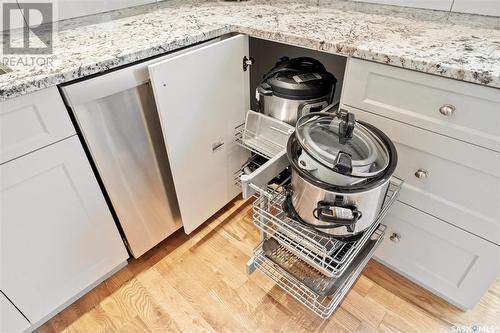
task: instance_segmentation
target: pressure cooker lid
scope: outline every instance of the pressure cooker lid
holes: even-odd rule
[[[302,148],[316,161],[336,172],[341,174],[355,177],[368,178],[375,177],[384,171],[388,166],[390,161],[389,150],[378,136],[360,123],[356,123],[354,114],[343,111],[334,114],[325,112],[307,114],[297,121],[295,134]]]
[[[301,73],[294,71],[284,71],[268,79],[261,84],[263,90],[272,92],[272,94],[282,98],[297,100],[298,99],[314,99],[322,97],[331,93],[335,78],[329,73]]]
[[[259,92],[265,95],[275,95],[279,97],[296,100],[305,99],[316,99],[331,94],[333,87],[336,82],[336,78],[330,73],[325,68],[319,61],[313,58],[303,57],[290,59],[285,57],[280,60],[273,69],[270,70],[264,77],[262,82],[259,86]]]

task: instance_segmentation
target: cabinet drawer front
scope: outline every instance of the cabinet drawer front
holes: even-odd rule
[[[57,141],[75,134],[75,131],[61,97],[56,87],[53,87],[24,96],[5,101],[0,103],[0,131],[1,135],[0,146],[0,164]]]
[[[500,152],[500,90],[468,83],[453,80],[356,59],[351,59],[343,92],[343,103],[442,134],[492,149]],[[449,115],[442,114],[450,111],[454,108],[453,114]],[[452,109],[442,107],[451,105]]]
[[[2,205],[0,212],[1,243],[0,260],[2,267],[0,278],[0,283],[2,290],[27,318],[34,325],[54,314],[66,304],[125,261],[128,256],[116,226],[77,136],[69,138],[4,164],[0,166],[2,181],[0,188],[0,201]]]
[[[406,182],[400,195],[400,200],[462,228],[470,232],[500,244],[500,182],[498,167],[500,163],[500,154],[469,144],[366,112],[350,108],[358,118],[369,122],[385,132],[394,142],[398,151],[398,164],[395,175]],[[428,173],[421,178],[416,177],[419,171]]]
[[[399,154],[399,160],[396,175],[406,181],[400,195],[400,200],[411,205],[422,209],[427,212],[473,233],[496,243],[500,244],[500,191],[500,179],[490,175],[438,157],[401,144],[395,144]],[[423,172],[426,174],[425,178],[418,178],[418,174]]]
[[[472,308],[495,280],[500,272],[500,247],[459,229],[403,203],[397,202],[383,222],[387,227],[386,236],[375,255],[378,260],[460,307],[466,309]]]

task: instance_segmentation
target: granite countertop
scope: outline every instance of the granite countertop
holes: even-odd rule
[[[338,0],[251,0],[243,2],[229,2],[209,0],[170,0],[156,4],[137,7],[57,22],[50,64],[22,63],[12,65],[12,72],[0,76],[0,100],[4,100],[110,69],[232,32],[241,32],[253,36],[343,55],[360,58],[492,87],[500,88],[500,18],[378,5]],[[22,31],[12,31],[10,38],[14,42],[20,38]],[[9,55],[0,54],[2,60]]]

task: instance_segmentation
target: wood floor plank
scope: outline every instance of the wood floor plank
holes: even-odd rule
[[[386,309],[383,308],[378,302],[368,298],[361,295],[354,289],[353,289],[348,292],[346,297],[341,304],[341,307],[353,315],[360,320],[365,322],[374,327],[378,327],[386,313]]]
[[[377,328],[371,325],[366,322],[361,322],[360,326],[357,328],[356,333],[374,333],[379,332],[379,328]]]
[[[386,313],[389,313],[391,318],[395,317],[406,323],[406,327],[413,327],[415,331],[437,332],[444,331],[449,331],[450,325],[444,321],[431,315],[419,307],[407,301],[403,298],[397,295],[392,293],[378,285],[374,285],[365,298],[365,300],[373,300],[380,304],[380,306],[386,310]]]
[[[362,275],[361,275],[358,280],[353,287],[353,291],[354,290],[363,297],[367,295],[369,291],[373,286],[374,282]]]
[[[164,311],[170,315],[182,332],[216,332],[184,298],[169,282],[165,280],[163,276],[155,269],[150,269],[147,273],[139,275],[137,279],[146,288],[162,309]]]
[[[203,261],[208,266],[222,279],[232,288],[237,288],[247,281],[248,278],[245,271],[246,262],[250,259],[249,255],[242,252],[241,249],[229,242],[227,238],[218,233],[211,236],[211,241],[203,244],[197,244],[190,249],[189,253]]]
[[[36,333],[125,332],[141,333],[170,332],[298,332],[347,332],[351,333],[394,332],[450,332],[451,325],[495,325],[500,327],[500,279],[494,284],[474,309],[464,312],[451,305],[384,266],[371,260],[339,308],[328,321],[322,320],[285,292],[260,272],[248,276],[244,267],[254,248],[260,241],[260,233],[252,222],[252,206],[240,198],[229,204],[199,228],[188,236],[181,229],[138,259],[132,259],[128,265],[39,328]]]
[[[125,325],[120,328],[119,332],[122,333],[151,333],[151,332],[146,325],[141,319],[139,316],[137,316],[130,319]]]
[[[194,256],[188,255],[178,259],[177,264],[171,264],[165,265],[161,262],[158,268],[161,273],[179,292],[208,323],[218,332],[225,331],[237,332],[244,331],[245,325],[238,318],[227,312],[225,304],[221,304],[214,296],[209,294],[210,288],[214,288],[216,279],[214,274],[210,270],[202,261],[198,260]]]
[[[364,276],[374,282],[378,286],[420,308],[432,316],[440,319],[452,325],[461,325],[470,326],[480,318],[483,325],[500,326],[500,292],[495,293],[500,287],[500,279],[497,280],[475,308],[467,311],[463,311],[439,297],[433,294],[386,267],[375,260],[371,260],[363,272]]]
[[[340,326],[347,332],[356,332],[362,324],[362,321],[346,310],[340,306],[333,315],[318,332],[331,332]]]
[[[221,234],[222,235],[228,238],[229,242],[241,249],[245,253],[251,255],[255,247],[260,241],[260,232],[254,225],[252,219],[252,208],[250,204],[249,206],[244,207],[235,218],[227,223],[224,223]]]

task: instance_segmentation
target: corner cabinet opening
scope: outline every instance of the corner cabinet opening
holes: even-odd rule
[[[344,242],[323,235],[287,217],[282,208],[285,187],[290,178],[286,146],[289,136],[293,134],[295,127],[257,112],[258,104],[254,94],[263,76],[283,57],[312,57],[321,61],[338,79],[333,102],[339,101],[346,62],[345,58],[263,40],[251,39],[244,35],[236,35],[169,57],[148,67],[158,109],[185,232],[189,234],[241,192],[245,199],[257,195],[253,205],[253,222],[262,232],[262,242],[258,244],[247,267],[249,274],[257,269],[323,319],[331,316],[355,281],[383,238],[385,226],[379,223],[398,195],[402,182],[394,179],[387,195],[386,203],[377,219],[363,237],[354,242]]]

